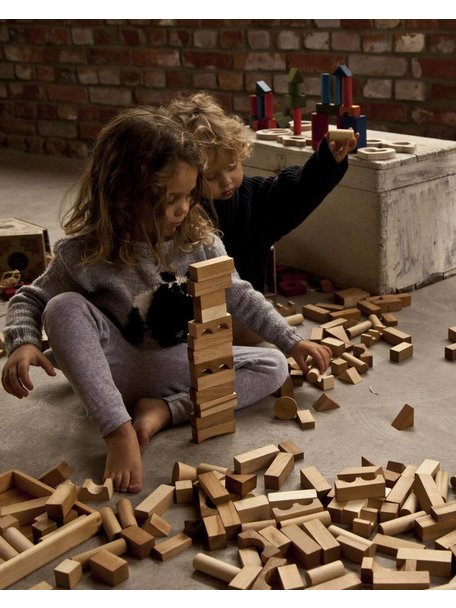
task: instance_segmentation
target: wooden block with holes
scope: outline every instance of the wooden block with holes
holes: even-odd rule
[[[90,479],[86,479],[78,492],[78,499],[86,502],[91,501],[107,501],[111,499],[113,494],[113,482],[111,478],[107,478],[103,484],[96,484]]]
[[[329,398],[324,392],[319,398],[313,405],[314,409],[319,412],[326,411],[333,409],[336,409],[340,407],[335,401]]]
[[[283,491],[268,494],[268,500],[271,508],[275,508],[284,509],[289,508],[295,504],[300,504],[307,505],[317,498],[317,492],[313,489],[307,489],[303,490]]]
[[[293,455],[285,452],[279,452],[264,474],[264,482],[265,488],[279,491],[293,470],[294,464],[294,459]]]
[[[93,578],[106,584],[113,587],[118,585],[129,577],[128,561],[108,551],[103,550],[95,554],[89,561],[91,571]]]
[[[353,481],[348,481],[337,479],[334,484],[335,490],[335,496],[337,501],[344,501],[355,500],[361,498],[366,498],[377,497],[384,498],[385,494],[385,481],[383,475],[376,475],[371,478],[356,477]]]
[[[398,430],[401,430],[415,426],[414,425],[414,408],[408,404],[405,404],[393,421],[391,425]]]
[[[68,589],[73,589],[82,578],[83,576],[83,572],[81,563],[72,559],[66,559],[54,568],[54,573],[56,586]]]

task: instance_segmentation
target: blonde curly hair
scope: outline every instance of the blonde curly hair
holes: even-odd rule
[[[236,159],[242,162],[250,156],[251,146],[247,138],[245,126],[240,117],[226,113],[212,95],[205,93],[198,93],[187,96],[180,95],[171,100],[166,108],[169,116],[192,134],[205,154],[207,165],[208,158],[213,158],[222,153],[232,153]]]

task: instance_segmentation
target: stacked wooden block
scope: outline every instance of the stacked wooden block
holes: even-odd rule
[[[192,294],[194,306],[194,320],[189,323],[188,350],[191,384],[190,394],[194,408],[194,414],[191,421],[193,441],[199,443],[210,437],[235,432],[235,421],[234,410],[237,403],[234,387],[235,372],[233,362],[232,339],[232,319],[226,308],[226,290],[231,284],[231,274],[234,269],[233,259],[227,256],[220,257],[192,264],[189,269],[190,279],[187,284],[188,293]]]

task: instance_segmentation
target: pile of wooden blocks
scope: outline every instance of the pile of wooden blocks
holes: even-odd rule
[[[55,584],[43,580],[33,589],[74,588],[87,572],[104,585],[117,586],[129,577],[128,555],[136,561],[150,557],[163,561],[193,548],[193,569],[222,581],[231,589],[308,589],[313,590],[376,589],[456,589],[454,562],[456,555],[456,500],[449,498],[449,476],[435,460],[426,459],[418,466],[389,461],[385,468],[362,458],[361,466],[341,469],[332,485],[315,466],[304,466],[299,469],[299,488],[283,489],[305,453],[292,441],[284,441],[278,445],[269,444],[235,456],[232,469],[203,462],[196,467],[179,461],[175,462],[169,484],[161,484],[134,507],[126,496],[118,500],[115,509],[104,505],[98,512],[75,502],[75,486],[67,480],[54,489],[16,470],[0,476],[0,554],[0,588],[5,588],[100,532],[100,544],[83,552],[72,553],[54,568]],[[193,505],[195,518],[184,520],[181,529],[174,532],[165,512],[176,505]],[[237,560],[221,558],[220,552],[234,545],[238,549]],[[45,530],[41,522],[57,517],[61,519],[57,531]],[[33,545],[29,524],[40,522],[40,539]],[[63,525],[62,517],[74,509],[79,514],[75,520]],[[15,503],[5,504],[16,495],[22,498]],[[24,494],[35,495],[34,499],[24,500]],[[456,477],[451,477],[451,486],[456,486]]]
[[[194,408],[194,414],[191,420],[193,441],[199,443],[210,437],[235,432],[236,427],[234,411],[237,401],[234,386],[235,372],[233,362],[232,335],[232,319],[226,308],[226,290],[231,284],[231,274],[234,269],[233,259],[227,256],[222,256],[193,264],[189,268],[190,279],[187,283],[187,292],[193,296],[194,320],[189,322],[188,351],[191,384],[190,395]]]

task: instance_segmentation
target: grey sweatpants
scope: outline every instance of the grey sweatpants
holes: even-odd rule
[[[126,341],[116,326],[98,309],[80,294],[68,292],[57,296],[49,301],[43,315],[44,326],[55,360],[86,407],[88,417],[98,426],[103,437],[130,419],[133,407],[137,400],[144,397],[164,399],[168,403],[174,425],[189,420],[193,410],[189,394],[190,378],[186,343],[171,347],[160,347],[150,339],[139,345],[133,345]],[[234,385],[239,409],[252,404],[275,391],[284,383],[288,373],[287,360],[281,352],[273,348],[243,347],[233,347],[234,363],[236,374]]]

